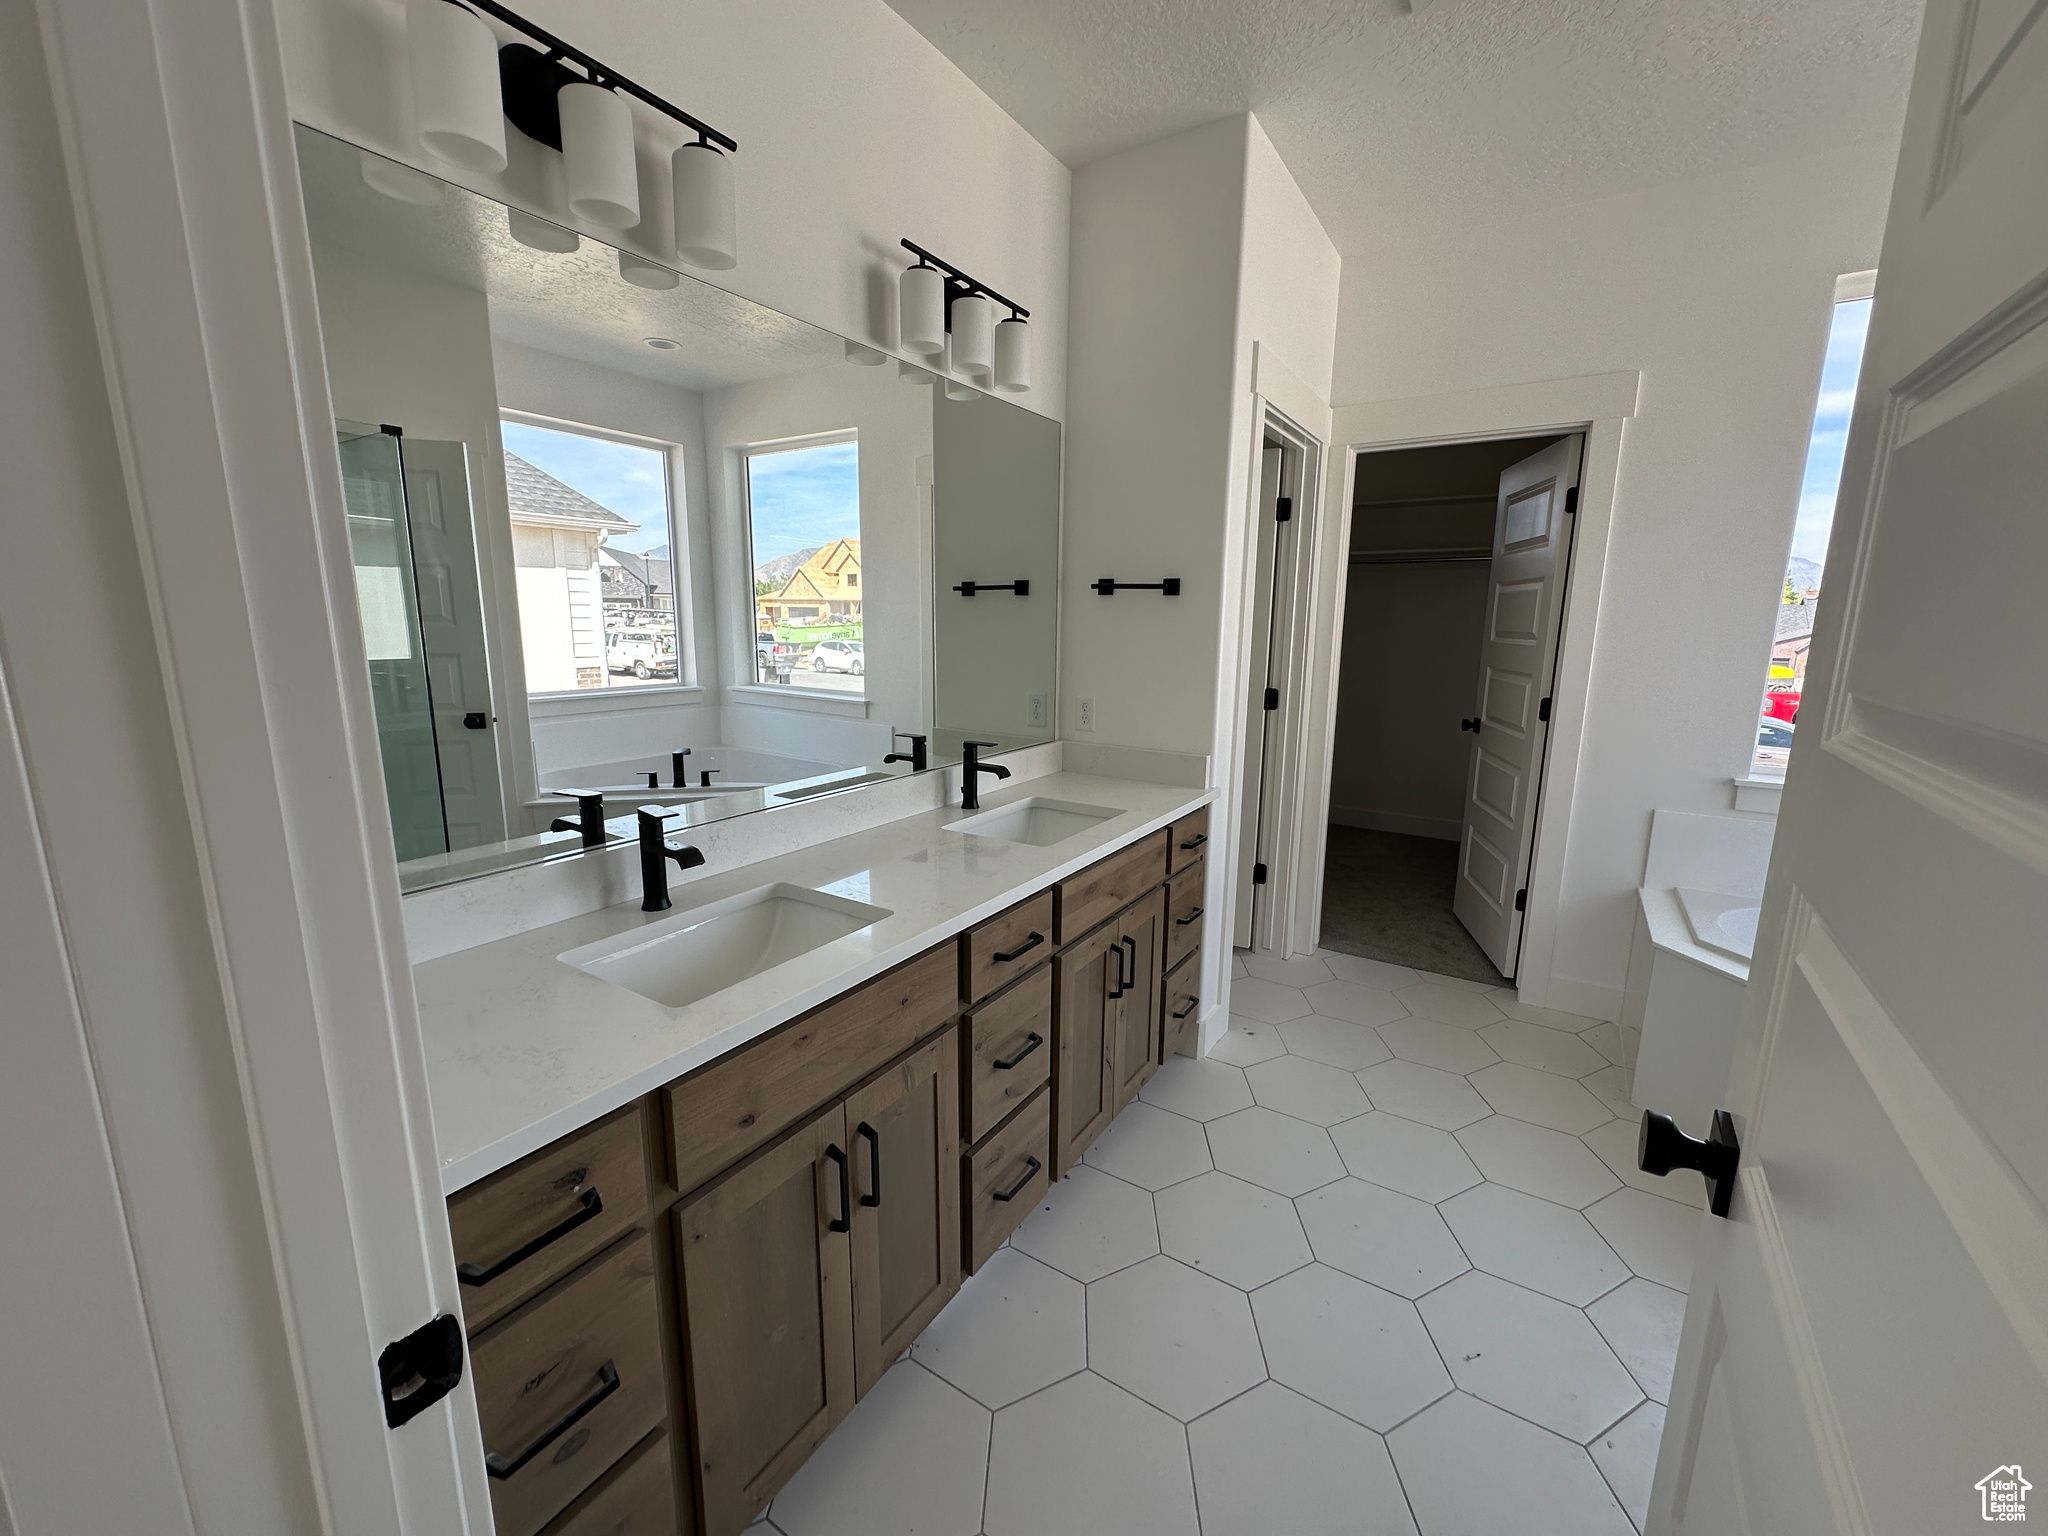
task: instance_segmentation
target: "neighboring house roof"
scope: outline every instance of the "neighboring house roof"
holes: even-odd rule
[[[1776,625],[1776,642],[1782,642],[1809,637],[1814,629],[1814,619],[1816,604],[1809,602],[1780,605]]]
[[[662,593],[672,592],[669,560],[607,546],[599,551],[599,565],[614,565],[640,585],[641,590]]]
[[[859,572],[859,540],[843,538],[819,549],[789,577],[783,588],[769,600],[814,599],[828,602],[841,594],[845,587],[845,576]]]
[[[639,526],[586,496],[510,451],[504,453],[509,513],[512,520],[557,525],[595,526],[611,531],[635,531]]]

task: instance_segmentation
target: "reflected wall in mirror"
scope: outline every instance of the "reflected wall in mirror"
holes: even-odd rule
[[[902,733],[929,737],[933,766],[957,761],[963,738],[1021,747],[1054,734],[1060,427],[1011,402],[956,383],[555,225],[301,126],[298,141],[365,643],[402,885],[411,890],[586,849],[575,791],[604,795],[603,838],[631,840],[637,805],[661,804],[674,828],[803,801],[910,771],[884,762]]]

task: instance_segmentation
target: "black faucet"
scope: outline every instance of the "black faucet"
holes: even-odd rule
[[[664,818],[668,813],[662,807],[645,806],[638,808],[637,821],[643,893],[642,910],[650,912],[666,910],[672,906],[667,887],[666,862],[672,858],[681,870],[701,866],[706,862],[703,853],[694,846],[667,843],[664,833]]]
[[[692,749],[684,748],[672,752],[672,788],[682,788],[687,786],[687,767],[686,760]]]
[[[711,788],[711,776],[722,769],[705,769],[700,771],[700,788]]]
[[[607,840],[602,793],[577,789],[555,789],[549,793],[572,797],[578,801],[578,817],[559,817],[552,821],[549,831],[580,831],[584,847],[602,846]]]
[[[882,759],[884,765],[909,761],[913,772],[924,772],[929,768],[928,747],[928,737],[923,734],[892,732],[892,748],[896,737],[907,736],[913,748],[908,755],[892,751]]]
[[[646,787],[651,790],[660,788],[658,772],[650,770],[638,770],[646,775],[647,783]]]
[[[1011,774],[1008,768],[998,765],[980,763],[978,756],[979,750],[986,747],[998,747],[998,742],[965,741],[962,745],[962,809],[979,810],[978,780],[980,775],[987,774],[1006,780]]]

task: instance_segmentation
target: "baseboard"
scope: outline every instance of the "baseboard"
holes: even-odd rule
[[[1548,1009],[1606,1021],[1618,1021],[1622,1015],[1623,988],[1554,976],[1549,980],[1539,1005]]]
[[[1229,1017],[1226,1004],[1210,1008],[1202,1017],[1193,1040],[1192,1055],[1198,1058],[1206,1056],[1221,1040],[1228,1027]],[[1228,961],[1224,967],[1224,977],[1228,981]]]
[[[1328,819],[1333,824],[1363,829],[1418,836],[1453,842],[1462,841],[1462,822],[1452,819],[1425,817],[1332,804]]]
[[[1145,749],[1067,739],[1060,742],[1064,750],[1064,771],[1128,779],[1200,790],[1210,786],[1210,758],[1206,755],[1154,749]]]

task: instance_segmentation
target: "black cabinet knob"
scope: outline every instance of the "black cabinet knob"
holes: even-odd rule
[[[1728,1217],[1741,1152],[1731,1116],[1724,1110],[1716,1110],[1708,1139],[1702,1141],[1686,1135],[1667,1114],[1645,1110],[1638,1141],[1638,1167],[1642,1171],[1662,1178],[1676,1168],[1691,1168],[1701,1173],[1709,1184],[1711,1212],[1717,1216]]]

